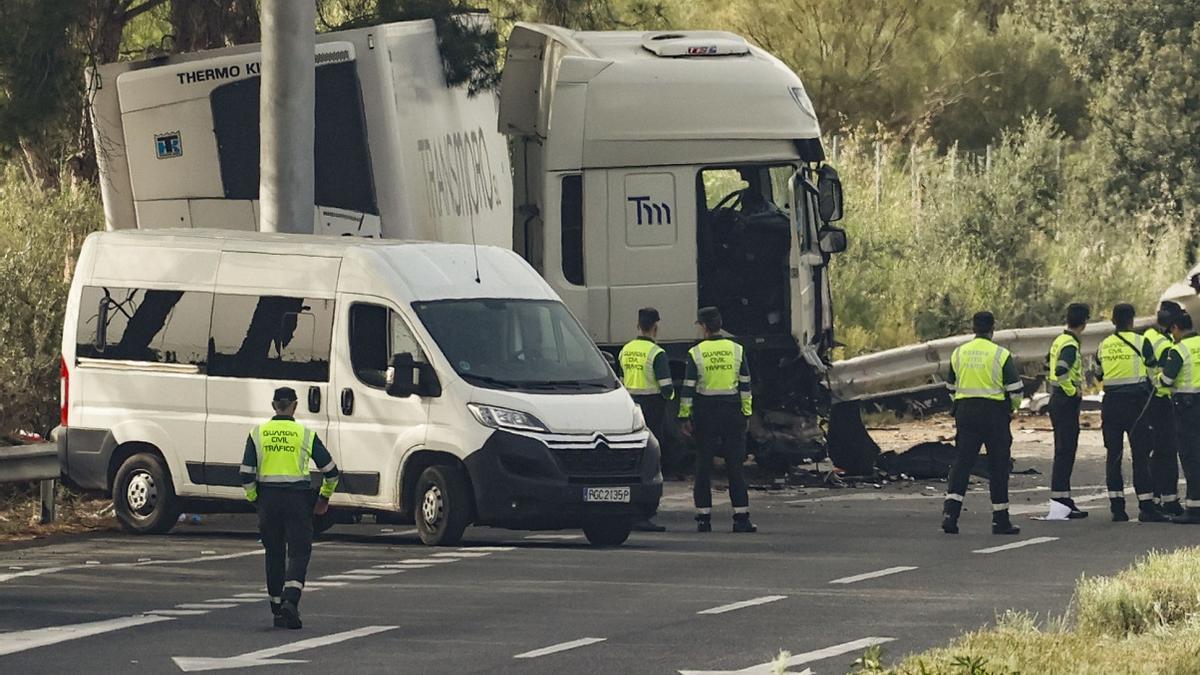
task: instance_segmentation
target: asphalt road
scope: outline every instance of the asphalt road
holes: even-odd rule
[[[941,484],[934,482],[859,489],[752,492],[758,535],[732,535],[727,504],[714,515],[715,533],[694,533],[687,484],[670,482],[660,521],[670,529],[664,534],[636,534],[620,549],[591,549],[579,532],[531,534],[473,528],[461,548],[424,548],[409,527],[369,524],[336,527],[316,547],[302,607],[305,627],[299,631],[274,630],[262,590],[262,556],[248,516],[214,517],[160,537],[133,537],[114,532],[60,539],[38,545],[0,545],[0,672],[177,672],[222,667],[313,672],[466,673],[672,673],[682,671],[736,671],[767,663],[781,649],[793,653],[793,672],[843,673],[870,642],[880,642],[888,659],[943,643],[963,631],[978,628],[1009,608],[1062,615],[1079,575],[1114,573],[1148,550],[1200,544],[1200,529],[1168,524],[1110,523],[1103,497],[1086,502],[1096,510],[1085,522],[1038,522],[1028,516],[1045,508],[1048,475],[1013,477],[1013,505],[1023,532],[1017,537],[991,536],[986,492],[969,494],[960,536],[945,536],[938,530]],[[1082,497],[1101,495],[1099,458],[1086,455],[1077,473]],[[1047,469],[1043,460],[1026,457],[1017,464]]]

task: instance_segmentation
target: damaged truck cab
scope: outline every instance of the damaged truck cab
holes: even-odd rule
[[[651,32],[573,32],[556,26],[520,24],[511,33],[500,92],[500,131],[511,137],[514,174],[514,247],[542,274],[602,347],[614,351],[631,336],[638,307],[655,306],[663,313],[657,338],[671,356],[676,377],[681,377],[684,353],[696,341],[695,308],[716,305],[725,317],[725,330],[746,346],[754,376],[757,414],[751,425],[751,448],[760,462],[776,469],[821,454],[816,412],[822,403],[821,379],[834,338],[827,262],[847,245],[844,232],[828,224],[841,218],[841,191],[836,172],[826,164],[815,110],[799,78],[776,58],[733,34],[713,31]]]

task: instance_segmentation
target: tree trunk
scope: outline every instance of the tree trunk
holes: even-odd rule
[[[171,21],[174,31],[173,51],[182,53],[259,41],[261,34],[261,28],[256,0],[171,0]]]
[[[58,171],[52,160],[46,156],[44,147],[34,139],[27,137],[22,137],[19,142],[22,160],[22,167],[28,180],[44,189],[55,189],[59,183]]]

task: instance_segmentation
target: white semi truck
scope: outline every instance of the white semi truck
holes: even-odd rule
[[[329,234],[511,246],[539,271],[602,348],[614,350],[632,335],[638,307],[656,306],[663,315],[659,336],[681,378],[684,353],[697,337],[693,324],[697,306],[718,306],[728,331],[748,346],[759,412],[751,426],[751,447],[759,461],[778,467],[820,453],[823,440],[816,414],[824,404],[823,375],[834,336],[827,262],[846,245],[845,233],[829,224],[841,217],[841,189],[835,171],[826,164],[815,110],[799,78],[776,58],[731,33],[704,31],[654,32],[574,32],[556,26],[519,24],[511,33],[499,92],[474,95],[446,85],[433,22],[420,20],[317,35],[314,232]],[[260,47],[243,46],[102,66],[93,74],[94,114],[107,228],[258,228]]]

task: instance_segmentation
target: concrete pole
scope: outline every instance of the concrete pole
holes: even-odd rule
[[[314,0],[262,0],[261,11],[263,44],[260,110],[260,232],[313,233],[315,217],[314,202],[315,8]]]

